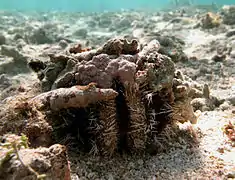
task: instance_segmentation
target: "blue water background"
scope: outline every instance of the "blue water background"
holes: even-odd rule
[[[46,11],[50,10],[65,11],[90,12],[97,12],[106,10],[110,11],[114,11],[122,9],[159,9],[164,8],[168,6],[172,0],[0,0],[0,10],[33,10]],[[218,5],[231,4],[235,4],[235,0],[193,0],[197,4],[210,4],[214,2]],[[179,0],[182,1],[187,1],[185,0]]]

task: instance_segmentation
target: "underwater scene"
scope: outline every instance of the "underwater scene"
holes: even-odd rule
[[[0,180],[144,180],[220,180],[235,179],[235,0],[91,0],[85,1],[75,0],[0,0]]]

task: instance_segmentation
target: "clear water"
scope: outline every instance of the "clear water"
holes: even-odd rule
[[[147,9],[145,10],[152,9],[159,9],[167,7],[173,4],[175,0],[0,0],[0,10],[27,10],[46,11],[51,10],[66,11],[89,12],[112,11],[124,9]],[[199,5],[203,4],[203,5],[215,3],[219,6],[225,4],[235,4],[235,0],[191,0],[194,5]],[[182,0],[178,0],[181,5],[182,5],[190,1],[190,0]]]

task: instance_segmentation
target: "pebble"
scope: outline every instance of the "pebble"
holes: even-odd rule
[[[4,45],[3,47],[2,45],[1,51],[2,55],[8,56],[9,57],[13,57],[13,58],[18,60],[19,59],[21,58],[21,54],[19,52],[15,47],[11,46]]]
[[[226,101],[224,103],[220,105],[220,109],[223,111],[228,110],[230,108],[230,104]]]
[[[235,109],[233,109],[232,112],[232,114],[235,114]]]
[[[230,54],[231,59],[232,58],[235,58],[235,50],[233,50]]]
[[[235,171],[231,171],[233,172],[229,172],[226,176],[228,178],[235,178]]]
[[[64,49],[65,48],[69,45],[68,44],[66,40],[60,40],[59,45],[60,47]]]
[[[230,37],[235,35],[235,29],[231,29],[233,30],[229,30],[226,34],[227,37]]]
[[[0,87],[6,88],[10,86],[11,85],[10,80],[7,76],[6,74],[1,74],[0,77]]]
[[[32,42],[32,43],[41,44],[49,44],[53,42],[52,39],[49,38],[46,32],[43,28],[39,28],[35,30],[34,30],[31,37],[30,38]]]
[[[228,101],[234,106],[235,106],[235,92],[229,96]]]

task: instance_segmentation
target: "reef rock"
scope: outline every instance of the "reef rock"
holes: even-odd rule
[[[70,180],[70,166],[68,161],[66,147],[58,144],[56,144],[48,148],[29,149],[24,147],[23,144],[25,140],[18,136],[12,134],[3,136],[2,142],[4,142],[0,148],[0,179],[8,180],[15,179],[23,179],[34,180],[42,178],[47,180],[51,179],[56,180]]]
[[[228,25],[232,25],[235,24],[235,7],[234,5],[226,6],[228,5],[224,6],[223,5],[222,12],[221,12],[223,16],[223,23]]]
[[[202,28],[208,29],[212,28],[217,27],[222,23],[222,20],[220,16],[216,14],[209,12],[205,14],[203,18],[202,16],[201,23]]]

